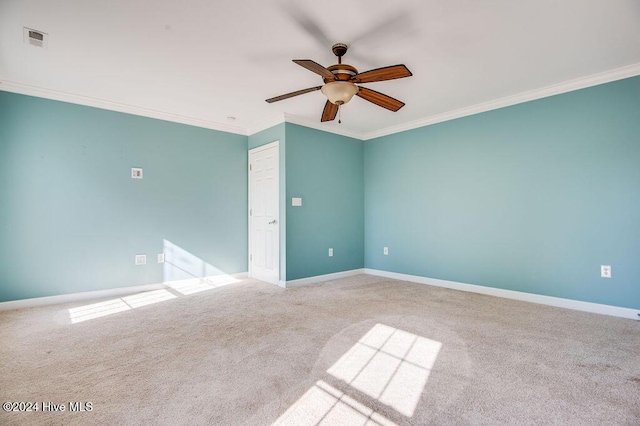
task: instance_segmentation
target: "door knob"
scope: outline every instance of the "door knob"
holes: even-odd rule
[[[274,219],[274,220],[268,223],[268,224],[272,225],[273,224],[277,224],[277,220]]]

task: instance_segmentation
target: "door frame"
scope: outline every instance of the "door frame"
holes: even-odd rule
[[[281,227],[282,223],[281,219],[280,190],[280,159],[279,140],[271,142],[248,150],[247,163],[248,189],[248,204],[247,208],[248,228],[248,250],[247,254],[248,268],[248,277],[253,278],[251,250],[252,246],[252,239],[251,222],[252,218],[251,214],[251,154],[276,147],[276,149],[278,160],[278,187],[276,204],[278,211],[278,244],[277,248],[278,252],[277,273],[277,277],[276,282],[270,284],[280,285],[280,270],[282,258],[280,260],[281,252]]]

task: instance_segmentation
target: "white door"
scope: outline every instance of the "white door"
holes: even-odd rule
[[[278,285],[279,276],[279,149],[278,142],[274,142],[249,151],[249,275],[256,279]]]

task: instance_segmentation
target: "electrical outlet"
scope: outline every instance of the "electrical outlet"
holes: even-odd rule
[[[146,254],[139,254],[135,255],[135,265],[145,265],[146,263]]]
[[[132,168],[131,171],[131,178],[136,179],[143,179],[143,169],[141,168]]]
[[[160,263],[164,263],[165,261],[165,254],[163,253],[159,253],[157,256],[157,262]]]
[[[389,250],[388,247],[384,247],[383,250],[383,255],[387,255],[389,254]]]
[[[329,257],[333,257],[333,248],[329,248],[328,251],[328,255]]]
[[[612,270],[610,265],[601,265],[601,277],[604,278],[611,278],[612,276]]]

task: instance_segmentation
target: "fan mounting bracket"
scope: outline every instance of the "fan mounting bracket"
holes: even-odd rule
[[[344,55],[345,55],[348,49],[348,45],[344,43],[336,43],[332,46],[332,50],[334,54],[334,55],[340,58]]]

